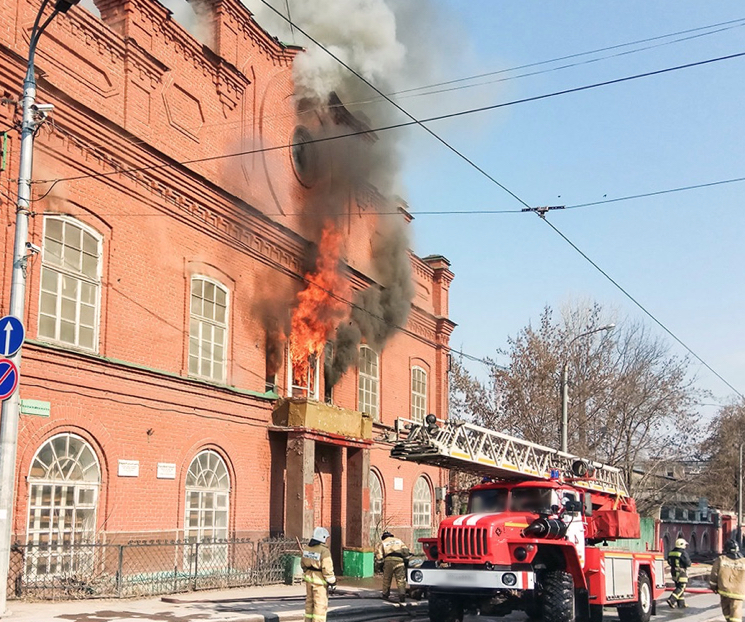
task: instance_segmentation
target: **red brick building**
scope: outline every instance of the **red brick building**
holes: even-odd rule
[[[448,291],[453,275],[445,258],[408,256],[414,285],[412,305],[403,330],[397,330],[379,351],[362,343],[359,356],[330,390],[319,370],[298,388],[283,333],[320,240],[321,218],[309,218],[316,182],[324,176],[311,145],[287,148],[321,125],[357,130],[365,125],[339,104],[333,113],[296,110],[291,67],[299,49],[280,44],[259,26],[238,0],[207,0],[209,46],[196,42],[156,0],[95,0],[101,18],[78,6],[54,21],[42,37],[37,54],[38,102],[55,104],[53,113],[36,140],[33,197],[30,240],[43,251],[29,258],[23,358],[13,533],[19,542],[51,543],[50,554],[71,539],[111,542],[151,538],[263,537],[272,534],[308,536],[316,523],[330,528],[337,560],[343,549],[369,549],[371,528],[385,525],[407,540],[435,528],[443,507],[438,492],[447,484],[445,472],[389,459],[385,438],[397,417],[447,416],[448,339],[454,325],[448,318]],[[19,146],[15,106],[25,72],[29,35],[40,0],[0,0],[0,126],[1,130],[0,189],[4,235],[0,282],[0,311],[8,310]],[[407,228],[411,217],[368,185],[358,184],[331,218],[338,233],[346,294],[338,296],[347,309],[337,321],[346,323],[355,295],[380,283],[371,248],[390,221]],[[306,397],[283,407],[281,399],[292,395]],[[374,143],[372,134],[354,144]]]

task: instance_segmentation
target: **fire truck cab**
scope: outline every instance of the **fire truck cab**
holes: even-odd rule
[[[661,551],[634,551],[610,548],[609,541],[639,537],[639,519],[634,500],[627,495],[619,470],[461,422],[445,422],[437,426],[431,420],[424,424],[406,423],[407,436],[391,451],[394,457],[480,473],[485,479],[470,490],[467,514],[444,518],[435,537],[421,539],[426,560],[408,567],[409,586],[427,590],[431,622],[459,622],[467,611],[494,616],[506,615],[515,610],[524,610],[531,619],[558,622],[601,622],[605,606],[616,606],[621,622],[648,622],[655,611],[655,601],[664,591],[664,563]]]

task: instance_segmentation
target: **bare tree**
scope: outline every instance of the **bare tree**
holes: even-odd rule
[[[691,441],[696,429],[694,410],[698,397],[687,359],[672,355],[667,344],[652,335],[643,324],[632,321],[617,321],[614,331],[600,331],[578,338],[574,337],[600,329],[611,319],[597,302],[589,308],[575,306],[565,310],[560,321],[554,321],[550,306],[544,309],[537,328],[529,324],[508,341],[508,349],[501,353],[510,359],[507,368],[491,364],[487,379],[480,379],[465,368],[462,361],[456,363],[451,384],[451,409],[454,414],[482,425],[552,447],[560,445],[561,397],[561,369],[566,361],[569,370],[568,435],[570,452],[625,469],[629,487],[635,492],[650,488],[650,475],[658,473],[669,463],[691,455]]]
[[[701,459],[703,466],[699,480],[701,494],[707,497],[712,506],[727,510],[736,510],[739,472],[739,445],[745,443],[745,400],[721,408],[712,422],[709,435],[701,444]]]

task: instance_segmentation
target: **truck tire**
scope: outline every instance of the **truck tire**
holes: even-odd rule
[[[619,605],[617,608],[620,622],[650,622],[653,608],[653,592],[650,577],[645,571],[640,571],[638,579],[638,598],[636,602],[629,604]]]
[[[542,596],[543,612],[542,619],[554,622],[574,622],[575,617],[574,604],[574,583],[570,573],[563,571],[548,571],[543,578],[543,592]]]
[[[459,599],[455,597],[451,597],[435,593],[430,592],[428,598],[428,614],[431,622],[462,622],[464,614],[463,607]]]

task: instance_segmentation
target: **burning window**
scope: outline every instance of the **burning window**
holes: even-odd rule
[[[288,375],[289,394],[294,397],[306,397],[318,400],[319,384],[319,371],[322,354],[326,346],[327,340],[334,327],[348,311],[345,302],[348,285],[340,269],[341,233],[328,224],[323,232],[314,269],[305,275],[306,287],[298,293],[298,300],[291,319],[291,330],[289,338]]]
[[[318,358],[315,354],[311,353],[307,358],[299,361],[294,360],[292,356],[288,356],[288,396],[296,398],[301,398],[318,399],[319,391],[319,371]]]

